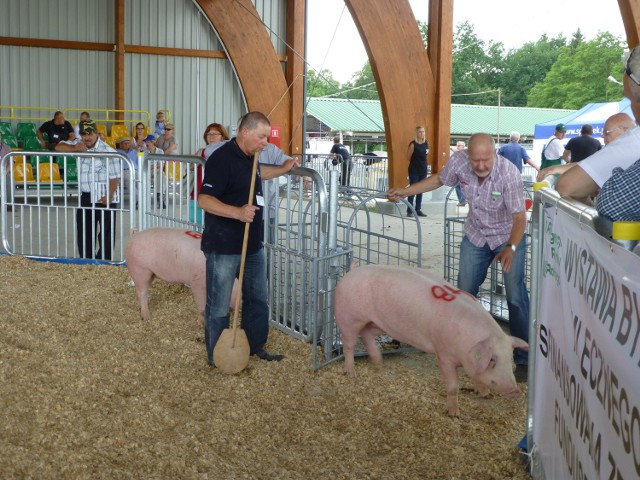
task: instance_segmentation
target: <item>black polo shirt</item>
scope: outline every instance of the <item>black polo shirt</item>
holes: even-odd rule
[[[229,205],[240,206],[247,204],[250,188],[253,161],[253,157],[245,154],[238,145],[235,138],[213,152],[206,163],[203,181],[200,194],[213,196],[222,202]],[[245,223],[238,220],[212,214],[205,212],[205,227],[202,238],[201,248],[204,253],[231,254],[241,254],[245,227]],[[263,245],[263,206],[257,210],[253,221],[250,225],[247,250],[247,254],[256,253]],[[254,193],[253,205],[257,205],[256,195],[263,196],[259,165],[258,167]]]

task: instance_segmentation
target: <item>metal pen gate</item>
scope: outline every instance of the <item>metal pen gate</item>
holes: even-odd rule
[[[45,259],[60,259],[99,263],[122,263],[124,259],[124,248],[135,221],[133,214],[135,199],[127,194],[133,187],[133,178],[126,187],[120,182],[117,188],[115,202],[102,208],[93,208],[82,204],[80,183],[82,179],[80,169],[85,168],[85,177],[89,184],[106,189],[106,182],[100,181],[97,170],[103,161],[108,162],[116,169],[133,168],[131,161],[125,156],[115,153],[83,152],[68,153],[44,151],[12,151],[3,158],[1,168],[8,173],[1,178],[2,210],[1,214],[3,250],[10,254]],[[96,249],[81,256],[78,248],[79,229],[93,238],[101,254],[97,255]],[[107,223],[111,229],[111,235],[105,232]]]

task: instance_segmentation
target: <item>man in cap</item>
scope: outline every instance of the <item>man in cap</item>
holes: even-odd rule
[[[119,185],[121,173],[119,161],[115,158],[93,157],[83,157],[79,157],[79,171],[80,205],[76,213],[77,242],[80,258],[92,258],[104,260],[111,260],[113,247],[115,243],[116,227],[116,204],[119,200]],[[115,152],[115,150],[99,139],[95,122],[91,120],[84,122],[80,130],[80,134],[87,152]],[[99,249],[96,254],[94,245],[97,233]]]
[[[560,195],[580,199],[584,199],[596,195],[605,182],[611,177],[614,169],[619,168],[626,171],[640,156],[640,128],[636,126],[621,135],[618,139],[579,163],[574,167],[559,177],[556,188]],[[628,55],[626,60],[625,73],[623,78],[624,94],[631,102],[631,106],[636,122],[640,119],[640,47],[635,47]]]
[[[564,124],[560,123],[556,125],[554,133],[548,140],[543,149],[541,157],[541,164],[540,168],[543,169],[552,166],[561,164],[564,148],[562,141],[565,137],[566,133],[566,128]]]

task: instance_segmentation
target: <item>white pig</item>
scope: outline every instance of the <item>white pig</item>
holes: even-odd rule
[[[198,319],[202,327],[204,323],[204,312],[206,304],[206,259],[200,248],[201,234],[191,230],[168,228],[152,228],[137,233],[130,238],[125,249],[125,257],[128,270],[135,284],[136,292],[142,318],[150,321],[151,315],[148,304],[148,297],[149,289],[155,277],[170,283],[180,283],[188,285],[191,289],[198,312]],[[231,307],[235,307],[235,300],[237,285],[236,281],[232,292]]]
[[[354,351],[358,336],[361,336],[372,363],[377,367],[381,367],[382,357],[374,339],[384,331],[393,338],[425,352],[435,353],[441,375],[446,385],[448,415],[459,416],[457,367],[462,366],[473,381],[476,388],[482,396],[489,395],[489,387],[513,399],[520,393],[513,374],[513,348],[528,349],[528,344],[520,339],[506,335],[491,316],[473,296],[454,287],[439,276],[423,269],[404,267],[369,265],[353,269],[344,276],[336,287],[334,301],[336,323],[342,335],[345,358],[344,371],[354,376]]]

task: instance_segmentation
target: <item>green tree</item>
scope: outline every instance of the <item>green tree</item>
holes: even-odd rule
[[[332,72],[324,68],[319,74],[314,70],[310,69],[307,72],[307,97],[322,97],[333,94],[339,91],[341,87],[339,82],[332,77]]]
[[[518,49],[513,49],[508,52],[504,61],[503,73],[499,78],[502,95],[502,104],[509,106],[526,106],[529,93],[535,84],[542,82],[549,71],[558,58],[560,48],[566,46],[566,39],[562,35],[549,39],[545,33],[537,42],[528,42]]]
[[[474,31],[473,25],[466,21],[459,24],[454,35],[454,43],[452,65],[452,103],[483,105],[495,104],[497,96],[495,92],[480,93],[495,89],[492,81],[490,81],[490,77],[500,73],[500,65],[492,65],[493,57],[502,47],[490,41],[487,50],[494,54],[485,54],[485,42],[477,37]]]
[[[367,99],[378,100],[379,97],[373,73],[369,61],[367,61],[364,65],[362,69],[354,74],[351,81],[343,85],[342,89],[343,97],[354,99]]]
[[[528,106],[537,107],[579,109],[588,103],[618,100],[622,97],[621,90],[609,81],[607,77],[615,73],[619,73],[623,48],[621,40],[607,32],[599,33],[597,37],[590,41],[584,41],[578,29],[569,45],[561,48],[557,60],[543,81],[532,88],[528,98]]]

